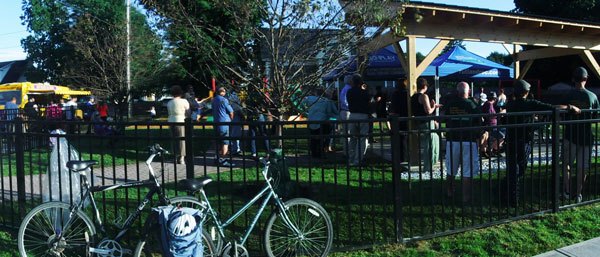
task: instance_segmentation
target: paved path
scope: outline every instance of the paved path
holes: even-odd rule
[[[94,174],[98,183],[107,185],[121,183],[128,181],[144,180],[149,178],[149,172],[144,162],[131,161],[131,164],[115,166],[110,166],[102,167],[97,165],[94,169]],[[186,178],[186,165],[177,164],[165,161],[165,163],[153,162],[152,166],[161,183],[166,183]],[[227,167],[219,167],[215,165],[214,157],[208,157],[198,156],[194,158],[194,171],[195,177],[200,177],[205,175],[231,170]],[[26,193],[28,196],[33,195],[39,196],[42,190],[47,192],[47,186],[41,186],[42,183],[48,183],[47,174],[38,174],[25,177]],[[2,196],[0,199],[16,199],[17,193],[17,179],[15,175],[10,177],[2,177],[0,183],[2,186],[1,190]],[[243,164],[247,167],[255,166],[255,161],[251,159],[237,157],[232,160],[240,168]],[[207,156],[214,156],[214,154],[207,154]]]
[[[534,256],[537,257],[596,257],[600,256],[600,237],[593,239],[576,244],[561,248],[545,253]]]

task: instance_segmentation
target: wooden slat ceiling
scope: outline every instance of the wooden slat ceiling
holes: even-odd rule
[[[522,45],[531,45],[549,47],[589,50],[600,50],[600,25],[581,22],[555,19],[544,17],[531,16],[513,13],[426,3],[412,2],[410,3],[392,3],[390,9],[391,13],[397,13],[404,8],[402,23],[405,28],[406,36],[441,39],[489,42]],[[403,37],[397,37],[390,33],[385,32],[374,39],[362,49],[369,52],[399,41],[403,40]]]

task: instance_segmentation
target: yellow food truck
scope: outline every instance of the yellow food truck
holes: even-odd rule
[[[81,90],[74,90],[64,86],[50,85],[52,84],[44,83],[20,82],[16,83],[0,84],[0,109],[4,109],[6,102],[11,101],[12,97],[16,97],[19,108],[23,108],[30,98],[34,97],[37,103],[43,106],[47,104],[52,100],[57,101],[61,98],[67,98],[75,96],[82,96],[91,95],[91,91]]]

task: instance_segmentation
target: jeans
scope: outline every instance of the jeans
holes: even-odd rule
[[[369,128],[369,123],[368,114],[358,113],[350,113],[350,120],[355,120],[355,122],[349,124],[349,134],[350,132],[349,148],[348,152],[350,165],[357,165],[361,163],[363,159],[366,152],[368,145],[368,141],[367,143]]]
[[[270,148],[270,143],[268,137],[266,126],[263,124],[250,124],[249,127],[250,145],[252,154],[257,154],[256,139],[257,136],[262,137],[261,139],[264,145],[266,152],[269,153],[271,149]]]

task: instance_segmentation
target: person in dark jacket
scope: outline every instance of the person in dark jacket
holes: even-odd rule
[[[396,88],[391,97],[391,102],[389,112],[389,116],[396,116],[400,118],[408,118],[408,101],[407,80],[404,78],[397,80]],[[400,137],[400,162],[404,162],[408,160],[406,148],[407,144],[407,134],[408,124],[406,119],[398,121],[398,128],[400,131],[399,135]]]
[[[506,159],[508,175],[507,180],[509,192],[507,201],[510,206],[517,206],[519,199],[519,181],[525,172],[531,150],[531,144],[533,137],[534,127],[530,125],[534,120],[534,115],[513,115],[507,117],[507,123],[513,125],[522,125],[508,127],[507,132],[506,145],[507,155]],[[561,105],[555,106],[532,99],[528,98],[531,86],[529,83],[523,80],[517,80],[514,84],[514,100],[507,103],[506,108],[508,113],[521,112],[529,112],[553,110],[555,107],[561,109],[568,109],[572,112],[576,113],[580,113],[580,109],[572,105]]]
[[[368,146],[369,119],[370,111],[369,107],[370,97],[369,93],[364,88],[364,83],[360,75],[357,74],[352,77],[352,88],[348,92],[346,96],[347,99],[350,116],[349,120],[353,121],[349,126],[350,139],[348,152],[349,156],[349,162],[351,166],[356,166],[361,165]]]

